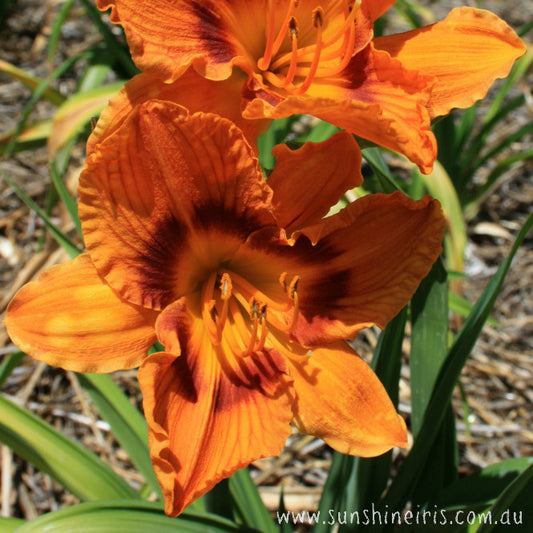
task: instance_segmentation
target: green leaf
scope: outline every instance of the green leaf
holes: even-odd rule
[[[148,431],[146,420],[136,407],[132,405],[125,394],[114,382],[109,375],[97,374],[75,374],[78,380],[91,399],[100,414],[110,425],[113,435],[124,449],[133,463],[149,484],[153,491],[161,497],[161,490],[153,469],[148,448]]]
[[[425,410],[430,399],[440,369],[446,358],[448,333],[448,291],[447,274],[440,258],[434,265],[430,273],[421,283],[411,302],[412,322],[411,348],[410,357],[412,415],[411,420],[412,431],[415,439],[421,426]],[[453,411],[450,404],[447,408],[447,424],[443,424],[429,455],[430,459],[413,492],[413,504],[423,504],[442,487],[454,480],[457,475],[457,446]]]
[[[128,52],[119,42],[117,38],[106,24],[103,22],[100,11],[94,6],[92,1],[86,0],[81,0],[81,2],[84,6],[87,13],[95,26],[101,34],[105,41],[109,54],[119,63],[127,77],[132,77],[140,72],[133,62]]]
[[[477,530],[478,533],[488,533],[496,529],[497,522],[507,527],[513,525],[510,513],[526,513],[526,518],[531,528],[533,520],[533,514],[531,508],[531,496],[533,488],[533,463],[511,483],[504,490],[488,511],[491,515],[491,519],[490,523],[485,521]],[[523,500],[524,505],[516,505],[518,500]],[[516,510],[512,508],[514,503],[516,506]],[[525,529],[530,530],[526,525]],[[503,528],[497,528],[499,531]]]
[[[10,518],[0,517],[0,533],[12,533],[20,526],[25,523],[25,520],[17,518]]]
[[[76,0],[67,0],[61,7],[58,15],[55,20],[53,25],[52,30],[48,39],[48,45],[47,58],[50,63],[54,60],[57,50],[58,43],[60,42],[63,26],[70,13],[72,7],[75,1]]]
[[[29,74],[25,71],[1,59],[0,60],[0,72],[13,79],[20,82],[27,87],[34,91],[38,90],[40,87],[40,92],[42,97],[54,105],[60,105],[66,98],[60,93],[47,85],[43,87],[44,81]]]
[[[392,173],[390,171],[387,164],[384,159],[380,149],[376,147],[362,149],[362,153],[364,158],[372,168],[381,185],[383,192],[388,193],[392,193],[397,190],[402,190]]]
[[[24,131],[29,116],[36,104],[47,92],[51,83],[61,76],[77,62],[83,59],[90,58],[90,52],[84,52],[71,57],[66,60],[44,80],[36,87],[32,96],[22,111],[21,118],[18,123],[17,127],[5,149],[5,155],[10,156],[13,152],[18,140],[19,135]],[[65,99],[62,96],[61,102]]]
[[[52,512],[26,523],[14,531],[18,533],[68,533],[79,532],[104,533],[207,533],[233,533],[251,531],[222,518],[204,513],[185,512],[177,518],[172,519],[164,515],[159,505],[146,502],[118,501],[85,503],[57,511]]]
[[[62,232],[53,223],[43,209],[42,209],[11,180],[3,169],[0,169],[0,172],[5,181],[12,187],[21,200],[41,218],[56,240],[67,252],[72,259],[81,253],[75,244]]]
[[[392,483],[385,497],[379,505],[379,510],[383,512],[387,509],[391,511],[400,510],[409,499],[416,484],[428,460],[432,445],[436,438],[454,389],[462,369],[495,302],[516,251],[533,226],[533,212],[528,218],[515,241],[510,253],[486,287],[460,331],[457,335],[436,381],[436,385],[426,410],[423,422],[419,433],[409,454],[404,461]]]
[[[0,394],[0,440],[15,451],[19,455],[42,471],[48,474],[76,496],[83,500],[139,498],[137,493],[107,465],[96,456],[80,445],[63,435],[50,425],[26,409],[18,406]]]
[[[74,224],[79,236],[83,238],[80,219],[79,220],[77,205],[75,201],[70,194],[58,172],[54,161],[50,161],[49,166],[53,183],[57,192],[69,214],[70,217]]]
[[[257,488],[251,477],[248,469],[244,468],[237,471],[229,480],[229,488],[233,498],[234,511],[239,522],[247,526],[256,528],[265,533],[276,533],[277,529],[274,524],[269,512],[262,501]]]
[[[411,302],[412,319],[412,330],[410,360],[411,392],[411,403],[412,407],[411,424],[413,434],[415,438],[420,428],[426,407],[431,396],[438,373],[447,355],[448,321],[448,291],[447,274],[440,258],[433,267],[430,273],[421,283]]]
[[[25,126],[23,130],[14,129],[0,135],[0,156],[7,155],[7,146],[10,146],[10,155],[22,151],[38,148],[45,146],[52,130],[52,119],[46,119]],[[13,145],[11,140],[16,135],[18,135]]]
[[[487,467],[475,473],[455,481],[440,491],[432,500],[428,508],[458,509],[469,508],[484,508],[494,503],[502,492],[528,468],[533,464],[533,458],[525,457],[505,460]]]
[[[0,389],[2,386],[9,377],[14,369],[17,367],[25,356],[24,352],[18,351],[17,352],[4,356],[0,365]]]
[[[76,137],[90,122],[92,118],[99,115],[102,110],[107,106],[109,101],[120,89],[125,82],[121,81],[110,85],[108,85],[77,93],[64,102],[58,109],[53,119],[52,131],[49,139],[48,146],[50,157],[54,157],[57,151],[71,139]]]

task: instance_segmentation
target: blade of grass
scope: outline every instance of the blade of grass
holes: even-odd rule
[[[27,521],[17,518],[12,518],[0,517],[0,533],[12,533],[15,531]]]
[[[492,518],[490,522],[485,522],[477,529],[477,533],[488,533],[494,530],[496,523],[501,522],[501,518],[504,512],[508,511],[513,503],[520,497],[525,496],[527,502],[531,503],[531,490],[533,487],[533,463],[529,467],[505,489],[494,503],[489,510]],[[532,514],[530,508],[528,513]]]
[[[274,524],[269,512],[262,501],[256,486],[251,477],[248,469],[244,468],[237,471],[229,480],[229,488],[233,497],[234,507],[234,511],[239,522],[249,527],[253,527],[258,529],[264,533],[276,533],[277,529]]]
[[[395,178],[390,171],[387,164],[384,159],[380,149],[376,147],[362,149],[362,153],[364,158],[372,168],[381,185],[383,192],[387,193],[391,193],[397,190],[402,190]]]
[[[182,533],[233,533],[250,531],[229,521],[211,514],[186,511],[177,518],[170,518],[164,515],[160,506],[144,502],[118,501],[84,503],[49,513],[26,523],[18,529],[16,533],[40,533],[47,531],[58,533],[71,533],[77,531],[89,531],[93,533],[167,533],[171,532]]]
[[[47,119],[45,120],[36,122],[25,126],[23,130],[18,133],[16,129],[14,129],[5,133],[0,136],[0,156],[6,155],[7,146],[10,144],[11,140],[17,132],[18,136],[14,144],[10,149],[12,154],[26,150],[32,150],[46,145],[47,140],[51,134],[52,128],[52,119]]]
[[[108,53],[118,62],[124,71],[126,77],[130,78],[139,73],[140,72],[132,61],[131,57],[126,49],[121,45],[116,37],[109,28],[103,21],[101,16],[101,12],[95,7],[91,1],[87,0],[81,0],[82,3],[87,13],[102,36],[108,49]]]
[[[77,62],[83,59],[88,59],[92,53],[88,52],[84,52],[71,57],[66,60],[44,80],[43,80],[35,90],[29,101],[24,108],[21,114],[21,118],[14,133],[5,149],[5,155],[9,157],[13,152],[15,146],[19,136],[24,129],[29,116],[35,105],[44,95],[53,81],[61,76]]]
[[[83,238],[80,219],[79,220],[77,205],[67,189],[57,170],[55,161],[51,160],[49,164],[50,171],[55,188],[70,216],[70,217],[74,224],[79,236]]]
[[[69,15],[75,0],[67,0],[62,6],[54,22],[48,41],[47,59],[51,64],[56,54],[59,41],[60,43],[62,29],[65,22]]]
[[[80,445],[60,433],[50,425],[29,411],[17,405],[0,395],[0,440],[15,451],[19,455],[42,471],[48,474],[71,492],[82,500],[92,500],[126,498],[139,498],[138,494],[120,477],[96,456]]]
[[[448,291],[447,274],[440,258],[434,265],[429,275],[422,281],[411,302],[412,327],[410,359],[411,393],[411,426],[415,440],[420,429],[425,411],[433,390],[438,373],[447,356],[448,320]],[[412,504],[423,505],[435,493],[455,479],[457,475],[456,437],[453,410],[449,404],[446,417],[447,424],[443,424],[430,454],[430,460],[413,491]]]
[[[422,281],[411,302],[411,316],[412,326],[410,360],[411,398],[412,411],[411,418],[412,431],[415,438],[420,428],[425,410],[433,389],[437,375],[447,355],[448,315],[448,291],[447,274],[440,258],[433,267],[429,275]]]
[[[91,399],[100,414],[110,425],[113,435],[121,445],[153,491],[161,497],[161,490],[153,469],[149,453],[148,442],[148,431],[146,422],[139,410],[130,403],[127,397],[123,392],[108,375],[98,374],[75,374],[78,380]]]
[[[43,209],[42,209],[13,182],[8,176],[2,168],[0,172],[4,180],[13,188],[16,193],[28,207],[34,211],[44,222],[56,240],[67,252],[72,259],[81,253],[80,251],[72,241],[54,225]]]
[[[24,352],[19,351],[5,356],[0,364],[0,389],[2,386],[9,377],[13,371],[20,363],[25,356]]]
[[[383,512],[388,509],[390,511],[400,510],[410,498],[413,489],[426,463],[446,411],[444,407],[449,403],[453,390],[465,363],[495,302],[515,254],[517,250],[533,226],[533,212],[528,218],[518,235],[509,254],[493,277],[474,306],[470,316],[466,319],[451,348],[436,381],[436,385],[426,410],[423,422],[418,435],[410,452],[401,466],[386,495],[379,505],[379,510]]]
[[[40,79],[27,73],[27,72],[1,59],[0,60],[0,73],[2,73],[13,79],[18,81],[33,91],[35,91],[41,87],[44,82]],[[66,99],[61,93],[47,85],[47,86],[41,89],[41,97],[55,105],[59,105]]]

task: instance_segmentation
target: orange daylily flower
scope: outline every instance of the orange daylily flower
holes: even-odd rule
[[[291,420],[302,432],[316,435],[341,452],[369,457],[406,444],[406,429],[378,378],[344,340],[353,338],[360,329],[376,324],[383,328],[409,300],[439,254],[445,223],[439,203],[427,197],[416,202],[399,193],[366,195],[333,216],[323,218],[345,190],[361,184],[361,154],[352,136],[342,131],[323,143],[308,143],[293,152],[283,145],[274,149],[277,164],[267,182],[244,135],[228,120],[209,113],[189,114],[185,108],[169,102],[153,101],[136,106],[121,126],[95,146],[80,180],[80,216],[88,252],[68,263],[51,268],[19,291],[7,309],[6,325],[11,338],[23,351],[40,360],[78,372],[108,372],[137,366],[148,426],[152,461],[164,495],[167,514],[174,516],[221,480],[259,457],[279,454],[290,432]],[[158,339],[165,351],[147,356],[147,350]]]
[[[430,172],[437,153],[436,141],[430,129],[431,118],[448,113],[453,107],[468,107],[484,96],[494,79],[506,76],[515,60],[525,52],[525,46],[509,26],[490,11],[468,8],[453,9],[446,19],[436,24],[405,33],[373,39],[373,22],[393,4],[395,0],[219,0],[95,0],[101,10],[112,8],[111,20],[124,26],[133,58],[141,70],[167,83],[174,83],[191,67],[200,75],[210,80],[226,80],[238,71],[242,77],[242,113],[246,119],[275,119],[299,113],[311,114],[377,144],[404,154],[426,173]]]

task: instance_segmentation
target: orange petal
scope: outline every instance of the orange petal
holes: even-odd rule
[[[382,384],[367,364],[344,342],[338,342],[330,348],[319,348],[313,351],[311,357],[291,358],[291,373],[293,377],[296,395],[294,423],[302,432],[322,438],[325,442],[341,453],[366,457],[383,454],[395,446],[405,447],[407,443],[407,434],[404,421],[397,413]]]
[[[228,26],[230,20],[224,7],[225,2],[219,0],[200,3],[192,0],[163,0],[156,2],[149,0],[97,0],[96,4],[100,10],[112,9],[110,20],[124,28],[133,60],[142,71],[150,73],[167,82],[172,82],[179,78],[191,64],[200,73],[210,79],[217,80],[227,79],[231,75],[233,57],[243,54],[238,42]]]
[[[399,60],[408,69],[413,69],[437,79],[431,93],[430,108],[431,117],[442,116],[455,107],[464,108],[470,107],[476,100],[484,97],[495,79],[507,76],[515,60],[525,52],[525,46],[515,33],[506,23],[491,12],[467,7],[453,9],[442,22],[405,33],[379,38],[374,41],[376,47],[386,51]]]
[[[87,154],[90,155],[95,149],[96,145],[117,130],[135,106],[144,102],[155,99],[173,102],[187,108],[190,113],[201,111],[214,113],[229,119],[239,127],[252,147],[257,151],[257,139],[268,127],[270,121],[266,120],[260,121],[243,119],[241,112],[241,93],[245,78],[243,73],[238,71],[227,80],[218,82],[207,80],[196,73],[193,69],[189,68],[176,82],[168,84],[150,75],[142,74],[136,76],[126,84],[116,96],[110,101],[108,106],[102,113],[87,143]]]
[[[245,358],[235,358],[224,342],[216,348],[211,344],[202,321],[189,313],[184,299],[174,304],[171,313],[177,318],[176,335],[181,346],[181,355],[177,357],[167,353],[154,354],[145,361],[139,371],[139,379],[143,393],[145,414],[149,427],[150,451],[155,471],[163,491],[166,514],[175,516],[194,500],[208,491],[217,483],[258,458],[279,454],[289,434],[292,415],[291,403],[287,392],[290,385],[284,358],[277,353],[263,352],[253,354]]]
[[[249,101],[243,113],[245,118],[280,118],[300,113],[311,114],[379,145],[402,153],[419,166],[424,173],[430,172],[437,153],[436,141],[430,129],[430,119],[427,107],[433,79],[405,69],[400,62],[390,58],[388,54],[374,49],[371,45],[356,55],[338,78],[316,78],[305,95],[291,95],[280,101],[275,101],[263,91],[258,98]]]
[[[301,263],[295,270],[301,278],[298,287],[300,318],[292,336],[307,347],[337,340],[353,338],[358,331],[375,324],[382,328],[406,305],[440,253],[445,223],[440,204],[428,197],[416,202],[398,192],[391,195],[373,194],[357,200],[335,216],[327,218],[321,223],[301,231],[316,243],[313,247],[301,236],[293,247]]]
[[[80,179],[80,215],[87,248],[98,271],[120,296],[135,304],[159,310],[181,296],[194,290],[205,274],[217,268],[251,232],[263,226],[275,223],[269,204],[271,194],[257,162],[239,130],[227,120],[216,115],[199,113],[189,116],[184,108],[169,102],[152,101],[136,107],[121,127],[103,142],[88,159],[87,166]]]
[[[88,255],[84,254],[70,262],[53,267],[42,273],[38,280],[29,283],[19,290],[9,305],[5,321],[9,335],[19,348],[34,358],[55,366],[78,372],[92,372],[105,373],[139,366],[156,339],[154,327],[157,313],[124,303],[99,277]]]
[[[297,150],[291,150],[285,145],[275,146],[272,152],[277,164],[268,179],[268,184],[274,193],[272,202],[279,225],[289,232],[320,221],[346,190],[362,185],[361,164],[362,156],[359,148],[352,135],[345,132],[339,132],[323,143],[308,142]]]

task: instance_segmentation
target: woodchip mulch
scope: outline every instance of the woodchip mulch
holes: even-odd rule
[[[506,458],[533,455],[533,274],[533,238],[530,234],[518,253],[492,314],[498,325],[486,325],[459,381],[468,406],[466,413],[458,390],[453,401],[456,413],[461,473],[465,474]],[[114,439],[106,422],[101,420],[81,388],[74,374],[50,367],[26,358],[3,386],[2,393],[26,407],[99,455],[136,487],[142,480]],[[515,167],[502,177],[497,187],[484,203],[478,216],[468,224],[467,278],[463,283],[464,295],[473,303],[511,247],[512,241],[533,206],[533,161]],[[43,224],[18,198],[4,182],[0,181],[0,321],[7,303],[18,287],[37,276],[42,269],[65,260],[66,256],[43,231]],[[280,486],[284,485],[286,507],[296,510],[316,508],[331,459],[331,450],[320,440],[294,432],[281,457],[257,461],[254,465],[254,477],[268,506],[277,509]],[[62,0],[19,0],[15,9],[0,31],[2,58],[40,77],[48,75],[52,67],[44,59],[51,24],[61,5]],[[0,515],[30,518],[75,503],[76,499],[55,482],[20,458],[5,446],[1,446],[2,473],[0,495]],[[37,149],[0,161],[2,167],[30,197],[42,205],[50,182],[46,149]],[[31,93],[18,83],[0,75],[0,134],[14,127]],[[60,53],[63,57],[92,45],[98,39],[80,6],[75,16],[65,25]],[[407,420],[410,416],[408,359],[406,354],[401,379],[400,412]],[[523,9],[533,10],[529,2],[507,1],[504,17],[518,26],[524,21]],[[140,402],[135,371],[116,372],[114,377],[130,396]],[[357,338],[357,348],[363,356],[369,357],[377,340],[378,331],[368,330]],[[75,190],[76,177],[83,163],[83,142],[75,147],[68,181]],[[5,356],[16,350],[0,325],[0,356]],[[31,116],[32,120],[52,116],[53,107],[40,102]],[[75,71],[55,86],[65,94],[72,90],[75,82]],[[531,120],[532,108],[525,108],[515,119],[521,123]],[[55,222],[69,225],[66,214],[57,209],[53,214]],[[527,149],[530,138],[512,146],[513,151]],[[444,9],[445,2],[426,2],[434,9]],[[409,342],[407,337],[404,348],[407,355]]]

